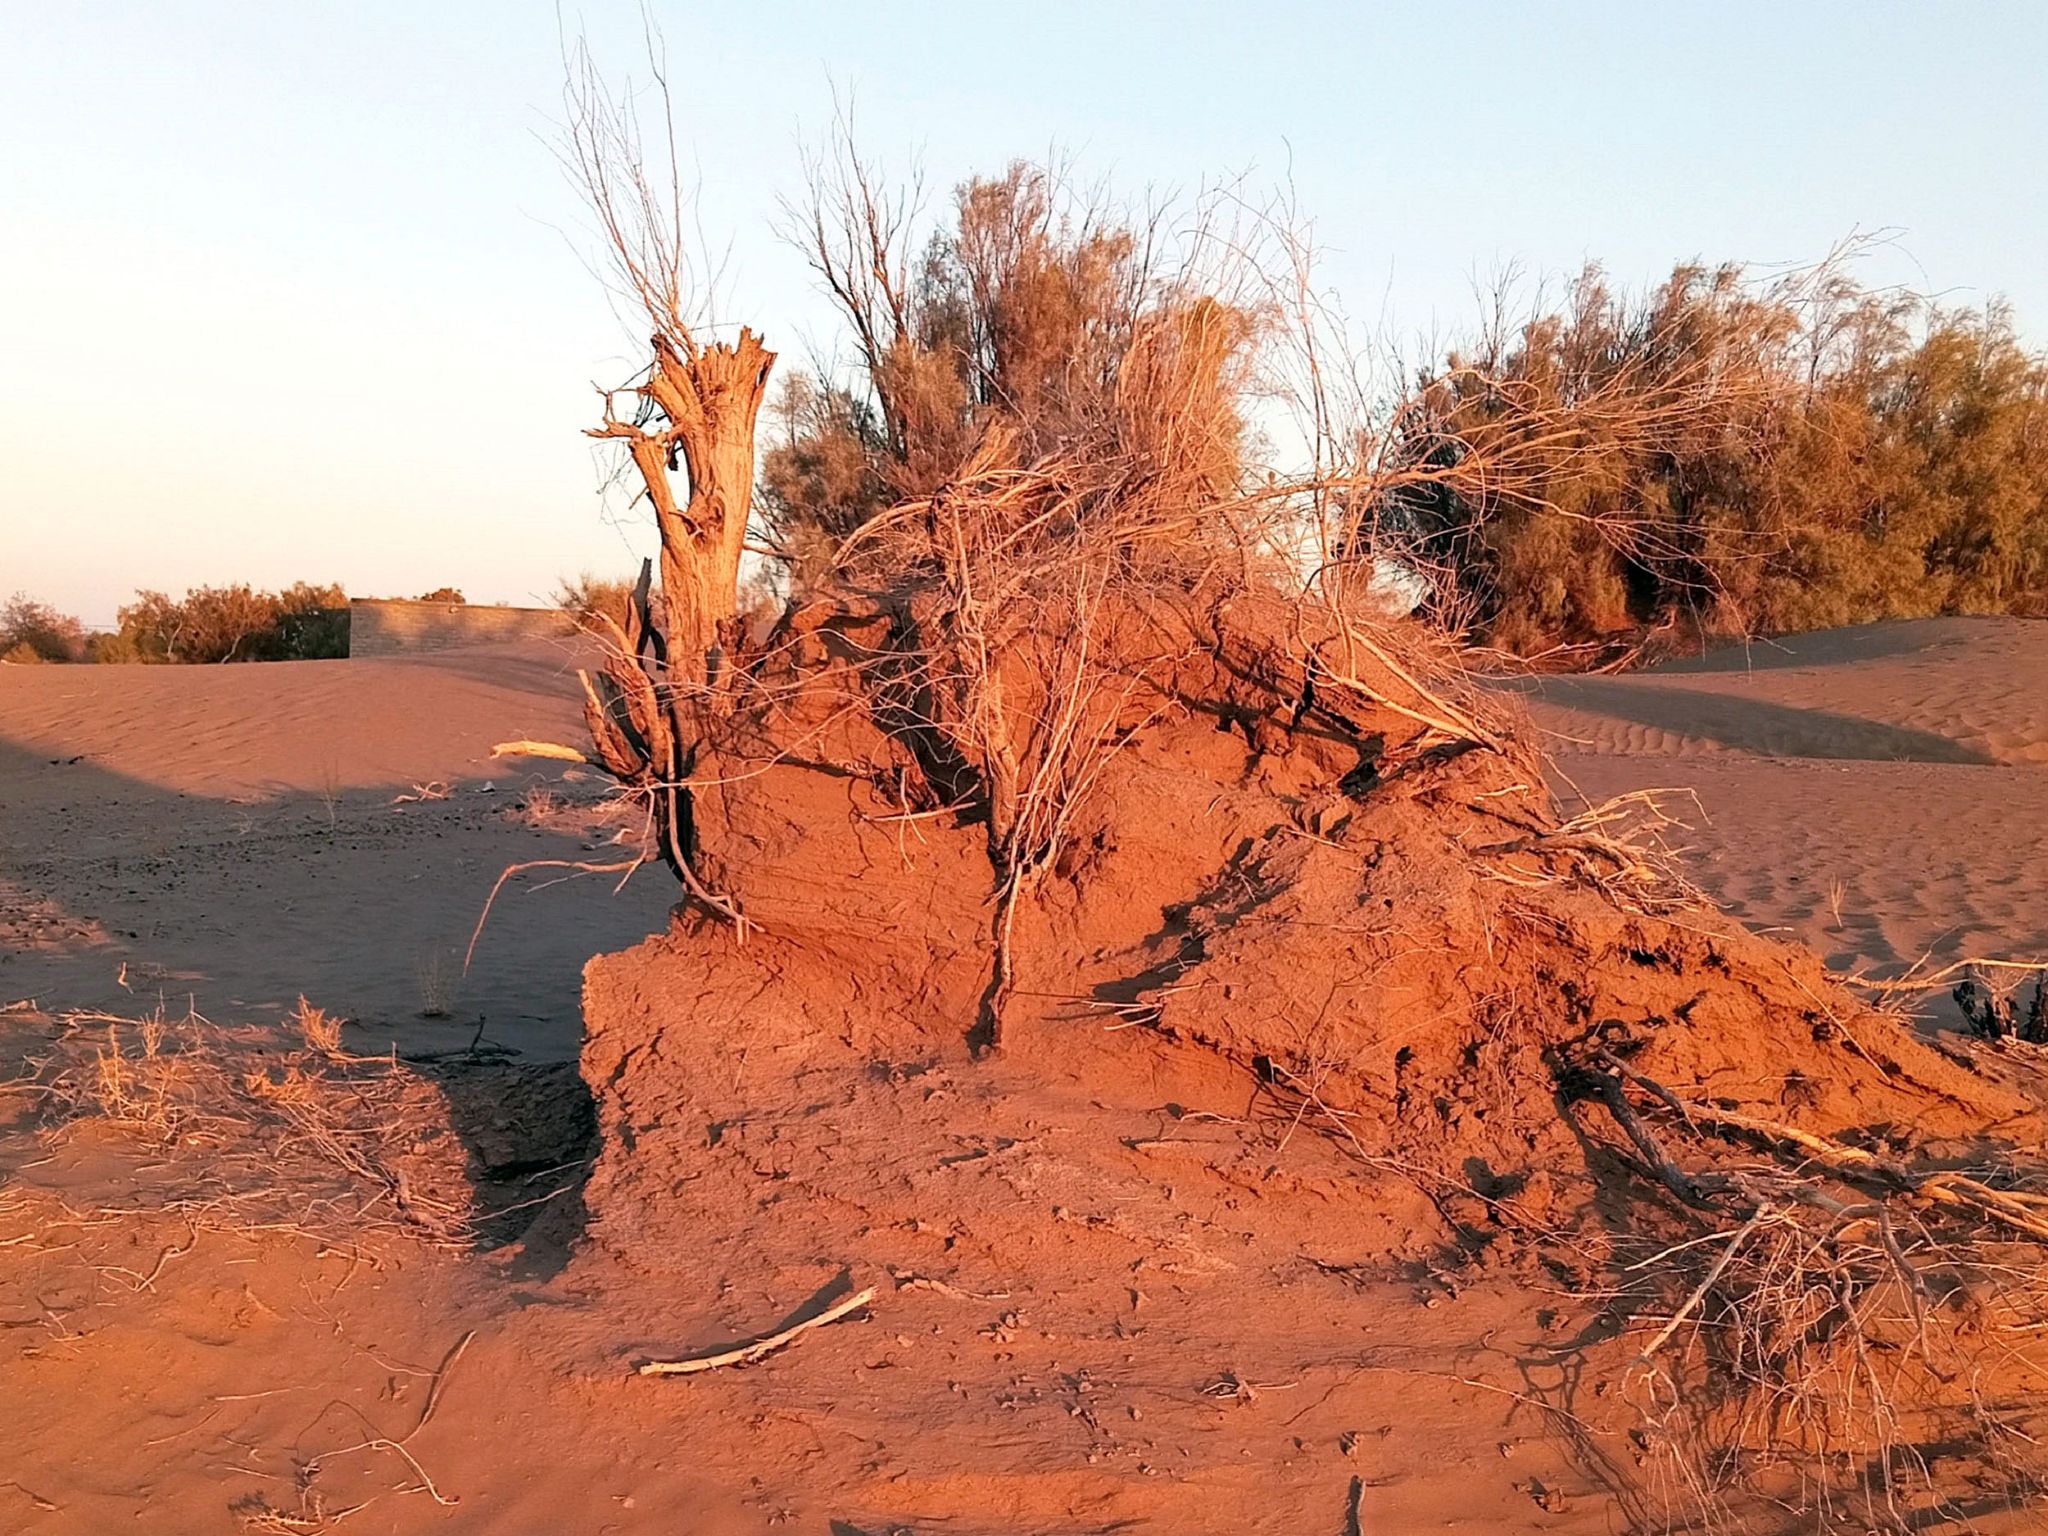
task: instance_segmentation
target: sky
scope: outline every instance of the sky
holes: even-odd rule
[[[613,74],[645,74],[638,1],[424,0],[0,0],[0,599],[20,589],[103,626],[138,587],[337,580],[357,595],[409,595],[451,583],[475,601],[540,602],[565,573],[625,573],[653,543],[645,515],[604,494],[593,385],[632,373],[635,345],[586,265],[593,243],[550,147],[561,118],[562,38],[582,35]],[[1804,263],[1856,232],[1888,234],[1863,274],[1976,304],[2003,295],[2036,345],[2048,336],[2047,8],[2037,4],[1455,3],[810,3],[648,1],[665,44],[703,230],[725,260],[719,315],[756,326],[792,363],[835,348],[830,310],[773,223],[844,98],[866,152],[939,188],[1054,151],[1132,195],[1242,174],[1255,186],[1291,184],[1350,312],[1397,334],[1448,333],[1471,311],[1471,286],[1506,267],[1555,275],[1596,257],[1630,285],[1654,280],[1679,259]]]

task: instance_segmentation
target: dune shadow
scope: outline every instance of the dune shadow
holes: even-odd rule
[[[581,967],[592,955],[632,945],[666,922],[669,892],[649,879],[616,896],[610,880],[548,885],[553,870],[513,883],[499,899],[466,976],[463,949],[497,873],[516,859],[590,859],[575,829],[532,824],[509,793],[400,805],[383,791],[344,793],[335,804],[298,791],[255,805],[166,789],[85,759],[0,737],[0,1004],[32,999],[47,1013],[96,1009],[125,1018],[190,1008],[222,1025],[256,1025],[295,1047],[289,1016],[301,993],[344,1020],[343,1048],[372,1058],[387,1053],[440,1089],[473,1186],[471,1216],[479,1249],[523,1245],[514,1272],[544,1278],[559,1269],[583,1231],[581,1191],[595,1147],[595,1110],[576,1063],[582,1040]]]
[[[1891,659],[1933,649],[1957,638],[1958,619],[1886,621],[1715,646],[1699,655],[1659,662],[1650,672],[1654,675],[1739,674],[1760,671],[1828,667]]]
[[[1830,760],[1995,765],[1998,760],[1979,749],[1934,732],[1868,720],[1854,716],[1630,678],[1576,677],[1516,685],[1516,690],[1557,705],[1766,756]]]

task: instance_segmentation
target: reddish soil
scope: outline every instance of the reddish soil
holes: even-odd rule
[[[968,1046],[990,950],[989,870],[981,830],[893,806],[842,767],[892,750],[863,720],[841,721],[829,745],[707,796],[705,842],[757,928],[745,937],[695,916],[588,967],[582,1081],[530,1061],[576,1043],[531,1020],[518,1057],[378,1067],[300,1052],[276,1024],[288,998],[211,1004],[235,1029],[173,1035],[208,1117],[128,1124],[91,1110],[102,1023],[64,1015],[109,999],[68,987],[125,959],[206,952],[209,984],[237,990],[218,924],[254,955],[263,912],[332,879],[366,912],[361,941],[312,956],[352,1054],[461,1047],[475,1024],[388,1018],[332,992],[396,995],[408,970],[377,907],[394,868],[423,874],[462,928],[497,866],[535,854],[588,858],[611,829],[571,784],[541,820],[475,808],[492,736],[567,734],[534,704],[497,729],[495,685],[412,664],[443,693],[381,768],[354,768],[338,821],[353,856],[279,859],[327,808],[285,795],[226,811],[164,767],[103,780],[88,811],[49,839],[8,826],[10,992],[38,999],[0,1018],[23,1084],[0,1099],[0,1444],[0,1528],[36,1531],[271,1529],[943,1532],[1661,1530],[1702,1507],[1683,1478],[1715,1448],[1660,1441],[1669,1414],[1623,1277],[1682,1230],[1681,1212],[1624,1169],[1606,1110],[1560,1091],[1558,1057],[1602,1042],[1659,1084],[1850,1145],[1982,1161],[1982,1142],[2034,1147],[2032,1057],[1921,1036],[1837,990],[1816,959],[1630,884],[1619,903],[1544,834],[1558,825],[1522,761],[1488,753],[1357,777],[1361,734],[1299,732],[1253,687],[1192,661],[1181,691],[1225,708],[1190,710],[1117,759],[1042,899],[1020,917],[1001,1049]],[[1718,1514],[1758,1530],[1814,1530],[1824,1492],[1843,1519],[1932,1530],[2031,1530],[2018,1463],[1941,1416],[1938,1395],[1901,1402],[1903,1439],[1933,1471],[1890,1509],[1782,1468],[1727,1482]],[[243,860],[173,846],[168,864],[244,863],[195,908],[187,875],[152,867],[128,898],[65,871],[64,842],[119,824],[171,827],[162,797],[186,793],[200,815],[249,814],[260,830]],[[476,986],[543,992],[563,986],[551,955],[619,948],[598,926],[630,921],[593,887],[512,899],[535,942],[493,951]],[[674,1380],[635,1377],[629,1366],[756,1337],[869,1285],[874,1304],[758,1363]],[[1993,1312],[1972,1410],[2015,1436],[2048,1430],[2039,1370]],[[318,1106],[266,1165],[243,1072],[260,1059],[268,1082],[300,1066]],[[96,716],[53,727],[0,676],[0,723],[35,785]],[[1781,1164],[1753,1144],[1673,1142],[1701,1170]],[[830,654],[809,655],[795,714],[845,693]],[[1880,824],[1839,831],[1868,869],[1890,868]],[[447,802],[390,804],[417,775],[470,785]],[[318,1133],[367,1127],[360,1167],[336,1163]],[[248,726],[223,713],[215,750],[231,761]],[[301,668],[224,670],[267,690]],[[594,1100],[595,1168],[575,1173]]]

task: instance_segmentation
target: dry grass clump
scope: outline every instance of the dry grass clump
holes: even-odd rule
[[[314,1005],[302,994],[299,998],[292,1020],[308,1050],[328,1059],[338,1059],[341,1055],[341,1035],[342,1019]]]
[[[452,1014],[461,974],[446,949],[437,945],[426,952],[419,961],[416,970],[421,1005],[419,1010],[420,1018],[434,1020],[449,1018]]]
[[[2043,1368],[2036,1347],[2048,1320],[2040,1246],[2048,1240],[2048,1175],[1999,1153],[1932,1155],[1900,1130],[1862,1145],[1679,1095],[1606,1049],[1561,1075],[1575,1125],[1653,1190],[1664,1218],[1637,1227],[1618,1256],[1616,1305],[1641,1343],[1627,1386],[1644,1419],[1636,1442],[1682,1508],[1715,1511],[1736,1491],[1791,1487],[1820,1528],[1907,1529],[1913,1501],[1955,1497],[1954,1477],[1937,1477],[1935,1460],[1966,1455],[1993,1467],[2002,1498],[2024,1498],[2048,1486],[2048,1466],[2037,1441],[2048,1412],[2025,1384]],[[1597,1106],[1620,1139],[1604,1138],[1588,1112]],[[1957,1436],[1957,1402],[1967,1407],[1967,1431]]]
[[[281,1049],[273,1032],[223,1028],[191,1011],[179,1018],[159,1009],[135,1019],[90,1012],[62,1015],[47,1053],[32,1058],[28,1078],[39,1102],[36,1136],[53,1151],[84,1134],[149,1157],[142,1187],[150,1204],[207,1225],[293,1229],[352,1243],[379,1231],[400,1231],[451,1247],[467,1240],[467,1199],[462,1167],[438,1167],[418,1155],[439,1139],[446,1112],[439,1093],[391,1057],[359,1057],[342,1050],[341,1019],[301,998],[288,1023],[300,1043]]]

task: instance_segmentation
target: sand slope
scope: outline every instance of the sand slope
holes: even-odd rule
[[[303,993],[359,1022],[357,1048],[434,1047],[468,1039],[482,1020],[493,1039],[542,1055],[574,1056],[581,966],[590,954],[634,941],[659,925],[672,898],[662,881],[641,878],[612,900],[547,870],[515,883],[494,913],[466,977],[461,958],[491,885],[508,864],[531,859],[615,861],[623,852],[601,846],[619,827],[523,812],[529,789],[587,803],[603,791],[599,778],[549,762],[491,760],[492,743],[518,737],[580,739],[579,690],[569,649],[529,644],[402,658],[212,667],[0,667],[0,1003],[35,996],[65,1007],[136,1008],[161,997],[217,1017],[275,1017]],[[446,787],[447,799],[398,799],[430,781]]]
[[[1735,648],[1625,676],[1547,679],[1526,686],[1533,717],[1555,755],[1561,790],[1594,801],[1637,788],[1673,788],[1697,797],[1667,802],[1690,826],[1676,840],[1690,849],[1693,874],[1735,915],[1813,946],[1839,968],[1892,976],[1922,958],[1939,965],[1972,956],[2048,956],[2048,886],[2040,861],[2048,830],[2048,622],[1998,618],[1958,618],[1881,624]]]
[[[1727,753],[1756,756],[2048,767],[2048,622],[2001,618],[1951,618],[1884,623],[1728,648],[1624,676],[1546,678],[1529,690],[1543,702],[1538,718],[1559,751],[1613,755],[1692,756]]]

